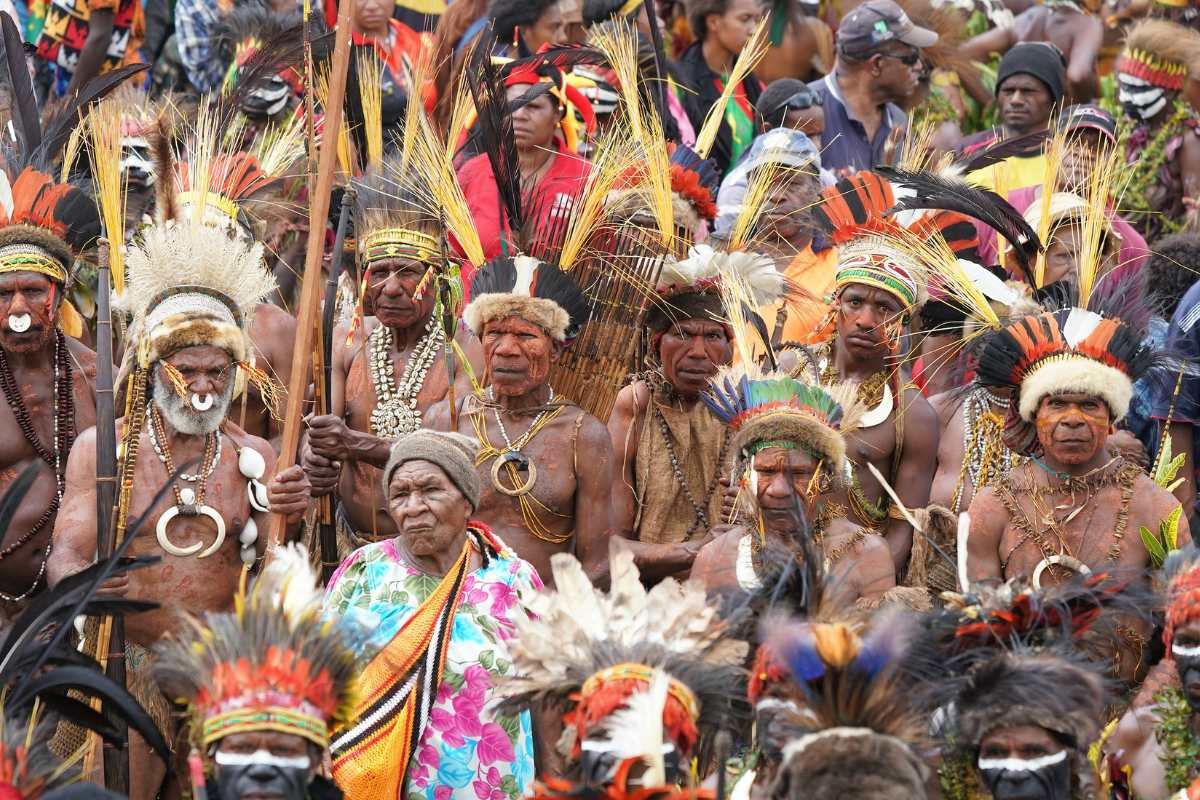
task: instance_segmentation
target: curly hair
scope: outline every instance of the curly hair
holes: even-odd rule
[[[685,6],[689,25],[697,41],[703,41],[707,36],[706,17],[713,14],[724,14],[728,9],[730,0],[687,0]]]
[[[559,0],[491,0],[488,6],[487,15],[492,21],[493,28],[498,41],[509,42],[513,39],[515,29],[531,27],[549,9],[556,4]]]
[[[1155,241],[1151,247],[1151,253],[1142,272],[1144,298],[1149,307],[1157,314],[1166,319],[1171,318],[1184,294],[1200,277],[1200,234],[1188,233],[1168,236]]]

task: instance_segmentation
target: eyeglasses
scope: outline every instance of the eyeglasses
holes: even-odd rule
[[[780,107],[789,110],[805,110],[817,106],[823,106],[823,98],[818,94],[806,88],[796,93],[783,102]]]
[[[920,51],[914,49],[903,55],[892,52],[886,52],[878,54],[884,58],[890,58],[896,60],[909,67],[915,66],[921,59],[921,55]]]

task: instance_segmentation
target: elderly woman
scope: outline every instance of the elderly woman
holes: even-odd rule
[[[334,778],[350,797],[427,798],[472,800],[504,794],[520,798],[530,788],[535,768],[529,714],[506,718],[492,710],[493,684],[513,670],[508,641],[515,635],[514,618],[522,613],[522,597],[542,587],[536,572],[489,532],[487,527],[470,519],[479,501],[480,483],[474,464],[477,442],[460,434],[419,430],[397,439],[382,475],[389,511],[399,533],[395,538],[367,545],[344,561],[331,579],[325,603],[328,610],[361,623],[365,635],[359,651],[365,663],[354,721],[332,744]]]

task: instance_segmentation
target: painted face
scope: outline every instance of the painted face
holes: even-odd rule
[[[514,137],[518,150],[527,151],[552,147],[555,134],[558,129],[563,113],[556,98],[550,92],[544,92],[513,111],[512,117]],[[506,99],[511,103],[523,97],[532,88],[527,84],[519,84],[506,88]]]
[[[488,321],[484,326],[481,337],[490,383],[495,394],[514,397],[528,394],[546,383],[551,366],[560,359],[561,347],[542,328],[517,317],[509,317],[504,319]]]
[[[1003,124],[1014,132],[1021,134],[1044,128],[1048,124],[1053,106],[1053,99],[1047,86],[1034,76],[1022,72],[1008,77],[997,91],[997,99]]]
[[[796,516],[810,513],[824,471],[813,456],[804,450],[772,447],[763,449],[754,455],[752,464],[751,487],[764,523],[770,532],[787,536],[804,527],[803,521]]]
[[[662,335],[659,344],[659,355],[665,376],[675,391],[687,397],[697,397],[720,366],[730,364],[732,356],[732,344],[724,327],[713,320],[688,319],[675,324]]]
[[[403,463],[393,474],[388,487],[389,512],[405,545],[414,556],[424,557],[444,553],[464,531],[472,510],[470,504],[457,487],[437,465],[420,459]]]
[[[1150,120],[1157,116],[1175,97],[1177,93],[1151,84],[1142,78],[1123,72],[1118,72],[1118,99],[1126,115],[1139,120]]]
[[[1111,421],[1108,408],[1104,401],[1094,396],[1076,393],[1064,393],[1045,397],[1041,400],[1035,416],[1036,433],[1047,461],[1052,466],[1071,466],[1087,464],[1103,447],[1111,428]]]
[[[228,412],[235,383],[236,369],[229,354],[225,350],[212,346],[196,346],[181,349],[165,360],[170,369],[162,364],[155,365],[153,397],[155,404],[173,428],[186,435],[203,435],[216,430]],[[169,374],[174,373],[182,382],[183,396]]]
[[[844,346],[861,357],[872,358],[891,353],[898,342],[903,326],[903,308],[899,299],[891,293],[881,289],[861,284],[847,284],[839,295],[837,303],[838,311],[838,339]]]
[[[816,227],[812,212],[817,202],[820,189],[819,181],[815,173],[797,170],[789,173],[770,188],[765,199],[764,220],[774,234],[782,240],[804,245],[811,239]]]
[[[0,345],[5,351],[15,353],[30,353],[44,348],[50,341],[57,319],[60,287],[47,277],[38,273],[22,271],[0,275]]]
[[[220,800],[304,800],[319,762],[314,756],[314,747],[299,735],[270,731],[232,733],[217,742],[212,758],[215,765],[215,775]]]
[[[996,800],[1068,800],[1071,796],[1071,760],[1064,744],[1043,728],[1031,724],[994,729],[981,740],[977,765],[983,782]]]
[[[567,25],[559,3],[553,3],[538,17],[534,24],[522,30],[522,35],[526,45],[532,52],[537,53],[544,45],[561,45],[567,43]]]
[[[724,13],[707,15],[706,21],[706,37],[713,37],[728,53],[739,54],[762,17],[763,12],[756,0],[731,0]]]
[[[426,263],[407,258],[387,258],[370,263],[367,280],[366,301],[375,316],[382,324],[395,329],[407,329],[423,323],[432,311],[437,300],[430,281],[417,297],[417,293],[429,267]]]
[[[1200,712],[1200,620],[1194,620],[1175,629],[1171,655],[1175,662],[1181,685],[1189,704],[1194,712]]]

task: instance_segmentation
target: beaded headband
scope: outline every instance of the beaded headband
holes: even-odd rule
[[[659,670],[646,665],[634,663],[622,663],[603,669],[589,677],[584,683],[581,692],[581,702],[605,683],[626,680],[635,680],[644,682],[649,685],[654,679]],[[700,709],[694,692],[678,680],[668,675],[668,695],[678,701],[694,722],[699,719]]]
[[[362,255],[363,263],[369,264],[384,259],[402,257],[409,258],[428,263],[436,263],[440,258],[439,238],[417,230],[400,228],[383,228],[370,232],[362,237],[359,250]]]
[[[1155,86],[1170,90],[1179,90],[1183,88],[1188,70],[1185,64],[1165,60],[1142,50],[1126,48],[1121,54],[1114,67],[1115,71],[1122,72],[1144,80]]]
[[[844,248],[839,261],[839,266],[835,278],[835,294],[850,284],[861,284],[879,288],[897,297],[903,304],[907,313],[919,305],[920,291],[917,281],[910,271],[887,255],[864,249],[855,251],[850,248]],[[852,250],[848,254],[845,250]]]
[[[328,747],[328,723],[314,706],[305,702],[296,702],[294,697],[276,696],[268,699],[276,701],[261,704],[257,703],[258,698],[245,698],[245,705],[206,717],[203,722],[202,743],[206,746],[235,733],[246,732],[272,731],[296,735],[314,743],[323,748]],[[285,702],[295,704],[285,706]]]
[[[68,273],[63,264],[46,250],[31,243],[17,243],[0,248],[0,274],[22,271],[28,271],[44,275],[60,283],[66,283]]]

